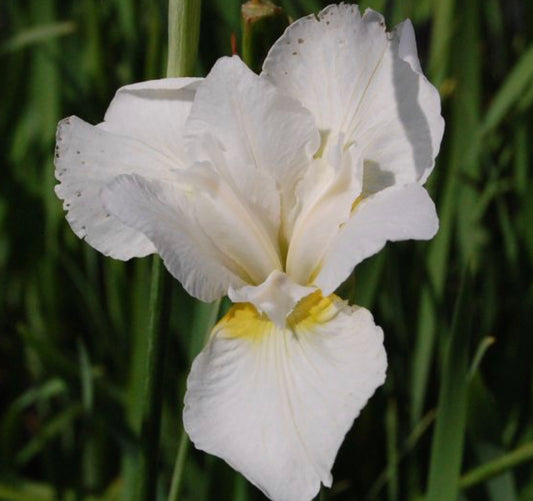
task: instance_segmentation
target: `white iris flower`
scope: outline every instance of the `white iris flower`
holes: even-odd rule
[[[369,9],[361,16],[356,5],[329,6],[317,16],[307,16],[291,25],[270,51],[260,77],[251,72],[238,57],[220,59],[205,79],[185,78],[150,81],[122,87],[113,99],[103,122],[94,127],[73,116],[59,123],[56,157],[57,195],[64,200],[67,218],[75,233],[105,255],[124,260],[157,252],[170,272],[196,298],[209,302],[227,294],[236,304],[214,329],[208,343],[193,364],[188,383],[184,415],[185,428],[196,447],[223,458],[275,501],[308,501],[318,492],[321,483],[331,486],[331,468],[343,438],[375,389],[384,382],[386,366],[383,335],[366,309],[350,306],[333,293],[359,262],[380,250],[387,240],[432,239],[439,225],[434,205],[423,186],[433,167],[443,132],[439,95],[420,70],[412,24],[407,20],[387,34],[382,16]]]

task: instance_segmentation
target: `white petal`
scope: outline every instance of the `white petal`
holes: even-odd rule
[[[243,169],[239,181],[247,186],[246,192],[239,188],[231,176],[224,175],[231,169],[223,152],[212,136],[205,136],[196,145],[209,160],[197,164],[217,183],[217,189],[212,192],[213,203],[218,207],[202,211],[201,216],[203,223],[219,246],[225,247],[225,252],[235,257],[238,262],[246,266],[249,278],[248,282],[257,285],[263,282],[273,270],[282,268],[278,239],[280,223],[280,194],[273,179],[265,173],[251,168]],[[242,238],[235,238],[239,233]],[[248,244],[244,245],[245,240]]]
[[[260,208],[265,198],[265,178],[269,178],[278,183],[285,194],[290,195],[292,187],[318,147],[320,139],[312,115],[295,100],[279,93],[273,85],[257,76],[237,57],[220,59],[199,87],[186,127],[191,143],[191,149],[199,161],[206,160],[212,162],[212,158],[205,154],[203,142],[206,135],[215,139],[223,151],[227,168],[225,172],[219,169],[219,174],[225,177],[230,185],[234,183],[241,195],[248,197],[264,190],[254,201]],[[270,215],[270,224],[276,234],[279,230],[279,213]],[[264,218],[269,217],[271,206],[267,199]]]
[[[173,159],[177,162],[176,168],[185,162],[186,158],[183,141],[184,124],[188,117],[198,84],[203,80],[200,78],[166,78],[127,85],[117,91],[106,112],[104,122],[98,126],[113,133],[134,138],[142,141]]]
[[[197,448],[221,457],[255,484],[273,501],[309,501],[317,494],[321,483],[331,486],[331,468],[344,437],[366,402],[385,378],[386,360],[381,329],[374,324],[371,314],[365,309],[348,306],[335,296],[324,298],[318,292],[303,300],[289,319],[291,328],[283,330],[277,328],[264,316],[260,316],[252,305],[235,305],[215,328],[207,346],[194,362],[188,380],[184,416],[185,429]]]
[[[219,59],[209,74],[199,87],[187,125],[188,133],[191,137],[207,132],[218,140],[226,151],[231,172],[238,182],[242,169],[251,168],[270,173],[277,181],[283,181],[289,177],[292,171],[306,165],[318,147],[319,137],[313,118],[297,101],[279,93],[274,86],[251,71],[238,57]]]
[[[361,18],[357,6],[340,4],[329,6],[316,17],[312,15],[301,19],[289,26],[284,34],[274,45],[265,61],[262,76],[269,79],[291,96],[297,99],[313,113],[324,136],[335,137],[343,133],[347,144],[354,143],[365,152],[364,157],[371,172],[365,177],[372,181],[365,190],[370,193],[391,185],[418,181],[422,183],[429,174],[438,151],[443,129],[438,93],[420,72],[413,32],[409,22],[401,24],[393,34],[387,34],[382,16],[368,8]]]
[[[136,175],[124,175],[118,177],[103,189],[102,199],[107,209],[121,221],[146,235],[154,244],[171,274],[178,279],[190,294],[204,301],[211,301],[225,294],[230,286],[239,287],[245,284],[239,274],[240,270],[237,265],[220,250],[210,236],[198,222],[196,211],[198,200],[205,196],[205,192],[199,192],[200,179],[196,179],[189,185],[168,181],[164,182],[144,179]]]
[[[228,296],[234,303],[243,302],[248,302],[253,304],[259,312],[265,314],[279,327],[284,328],[286,324],[286,318],[300,300],[315,291],[315,287],[308,287],[302,286],[296,283],[286,274],[276,269],[268,276],[267,280],[258,286],[253,286],[247,285],[238,289],[230,288],[228,292]]]
[[[433,238],[438,229],[438,219],[434,204],[426,190],[416,183],[402,187],[391,187],[362,200],[355,208],[350,219],[342,228],[327,251],[317,276],[313,283],[327,294],[331,293],[344,281],[359,262],[381,250],[387,241],[395,241],[411,239],[427,240]]]
[[[333,153],[338,148],[338,161],[331,157],[329,162],[323,158],[315,159],[303,180],[298,186],[296,194],[299,203],[296,207],[297,215],[292,228],[286,263],[287,272],[294,281],[303,284],[310,284],[331,242],[337,235],[341,226],[349,219],[353,203],[361,192],[362,162],[357,151],[353,147],[342,153],[342,144],[329,152]]]
[[[444,122],[440,114],[440,98],[438,92],[427,80],[421,72],[417,56],[413,29],[410,21],[404,21],[391,33],[389,46],[373,76],[357,113],[357,122],[353,123],[348,133],[364,150],[364,156],[366,163],[367,176],[375,178],[363,188],[366,193],[371,193],[388,186],[413,182],[424,183],[434,166],[434,160],[438,153],[444,129]],[[379,177],[379,183],[375,180],[376,173]]]
[[[56,187],[56,193],[64,202],[68,220],[74,232],[95,248],[106,255],[125,260],[146,255],[155,251],[154,246],[146,236],[134,229],[124,225],[104,208],[100,198],[100,192],[104,185],[116,176],[128,173],[138,173],[151,177],[166,179],[172,170],[182,166],[182,143],[183,123],[190,108],[195,84],[194,79],[167,79],[128,86],[118,91],[106,114],[106,121],[94,127],[74,116],[61,121],[58,127],[55,161],[56,177],[60,182]]]
[[[118,174],[143,171],[149,174],[156,174],[170,170],[166,160],[140,142],[127,138],[114,135],[90,125],[76,117],[71,117],[61,121],[58,127],[55,159],[56,177],[60,182],[55,189],[59,198],[63,200],[69,224],[78,237],[83,238],[92,246],[104,254],[119,259],[127,260],[133,257],[140,257],[154,252],[154,246],[146,237],[137,231],[122,224],[105,209],[100,199],[100,192],[103,186]]]

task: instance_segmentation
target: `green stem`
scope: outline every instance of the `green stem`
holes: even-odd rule
[[[167,77],[180,77],[193,75],[197,56],[199,36],[201,4],[201,0],[169,0],[169,20],[168,24],[169,34],[169,41],[167,67]]]
[[[533,461],[533,442],[529,442],[507,454],[505,454],[498,458],[488,462],[464,474],[460,480],[460,488],[466,489],[483,482],[493,477],[526,461]]]
[[[141,445],[137,497],[138,501],[151,501],[156,498],[157,469],[159,454],[160,431],[163,395],[163,380],[166,342],[170,309],[170,279],[164,275],[162,261],[157,255],[153,259],[150,304],[150,321],[147,336],[147,359],[144,384],[141,430]]]
[[[200,23],[201,0],[169,0],[167,77],[179,77],[193,75],[196,62],[198,47]],[[180,440],[168,499],[169,501],[178,500],[181,488],[185,463],[189,446],[188,438],[184,429],[182,428]],[[207,329],[201,333],[203,340],[214,325],[220,302],[216,302],[211,305],[214,312],[205,311],[205,318],[209,319],[204,328]],[[198,333],[193,332],[192,340],[196,338]]]

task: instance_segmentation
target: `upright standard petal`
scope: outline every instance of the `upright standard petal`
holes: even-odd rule
[[[296,216],[292,227],[286,262],[286,269],[291,278],[301,284],[311,284],[314,276],[316,276],[317,268],[330,244],[337,235],[342,225],[349,219],[354,202],[361,193],[362,185],[362,162],[356,149],[352,147],[343,152],[342,144],[338,144],[336,154],[328,155],[329,161],[324,158],[318,158],[313,161],[301,183],[296,188],[296,198],[298,203],[295,207]],[[329,153],[334,153],[336,149],[331,149]]]
[[[312,115],[295,100],[279,92],[275,86],[256,75],[236,56],[229,58],[221,58],[214,66],[209,74],[199,87],[187,124],[188,135],[194,141],[195,137],[208,133],[218,140],[226,153],[231,176],[239,183],[243,169],[254,169],[268,173],[277,181],[284,182],[291,178],[291,173],[305,167],[319,145],[319,135]]]
[[[63,200],[68,220],[74,232],[103,254],[122,260],[143,256],[154,252],[154,246],[146,236],[120,222],[104,208],[100,198],[100,192],[104,185],[120,174],[138,173],[151,177],[165,179],[172,170],[183,166],[183,123],[190,110],[197,79],[168,79],[126,86],[118,91],[108,110],[105,121],[95,127],[73,116],[61,121],[58,127],[55,159],[56,177],[60,182],[56,187],[56,194]]]
[[[312,283],[326,294],[333,292],[349,275],[357,264],[382,249],[386,242],[411,239],[427,240],[433,238],[438,229],[438,218],[433,202],[424,188],[417,183],[411,185],[389,188],[363,199],[355,205],[351,218],[341,229],[325,251],[323,259],[318,265],[316,276]]]
[[[256,209],[257,214],[277,241],[283,209],[293,202],[286,199],[292,197],[295,184],[305,169],[319,145],[319,134],[311,114],[294,99],[280,93],[275,86],[254,74],[237,56],[220,59],[200,86],[186,126],[189,139],[191,155],[198,161],[209,161],[228,184],[234,186],[237,196],[244,198]],[[221,169],[220,162],[213,161],[212,155],[205,147],[206,136],[216,143],[224,156],[225,169]],[[276,202],[272,204],[272,190],[275,191]],[[278,192],[281,192],[281,216],[279,206],[280,202]]]
[[[357,5],[330,5],[318,14],[305,17],[292,24],[272,48],[264,64],[263,77],[273,82],[289,95],[299,100],[315,117],[323,137],[336,139],[341,133],[347,145],[354,143],[364,151],[366,185],[364,191],[372,193],[391,185],[425,181],[437,155],[443,129],[443,121],[440,115],[440,100],[437,92],[421,73],[412,28],[409,22],[401,24],[392,34],[386,33],[383,16],[369,9],[361,17]]]
[[[321,483],[331,486],[331,469],[342,440],[366,402],[385,378],[386,360],[381,329],[374,324],[371,314],[365,309],[348,306],[336,296],[324,298],[317,292],[302,300],[290,317],[287,329],[279,329],[249,304],[237,304],[216,326],[207,346],[194,362],[187,384],[184,415],[185,428],[196,447],[221,457],[244,475],[274,501],[309,501],[317,494]]]

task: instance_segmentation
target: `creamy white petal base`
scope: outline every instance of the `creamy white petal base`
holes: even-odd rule
[[[194,362],[188,379],[184,415],[184,427],[197,448],[221,457],[244,475],[274,501],[310,501],[318,492],[321,484],[331,486],[331,468],[345,435],[371,395],[384,382],[386,364],[382,330],[374,324],[371,314],[363,308],[351,307],[335,296],[324,298],[318,291],[301,301],[288,320],[288,329],[279,329],[250,304],[235,305],[215,328],[208,344]]]

